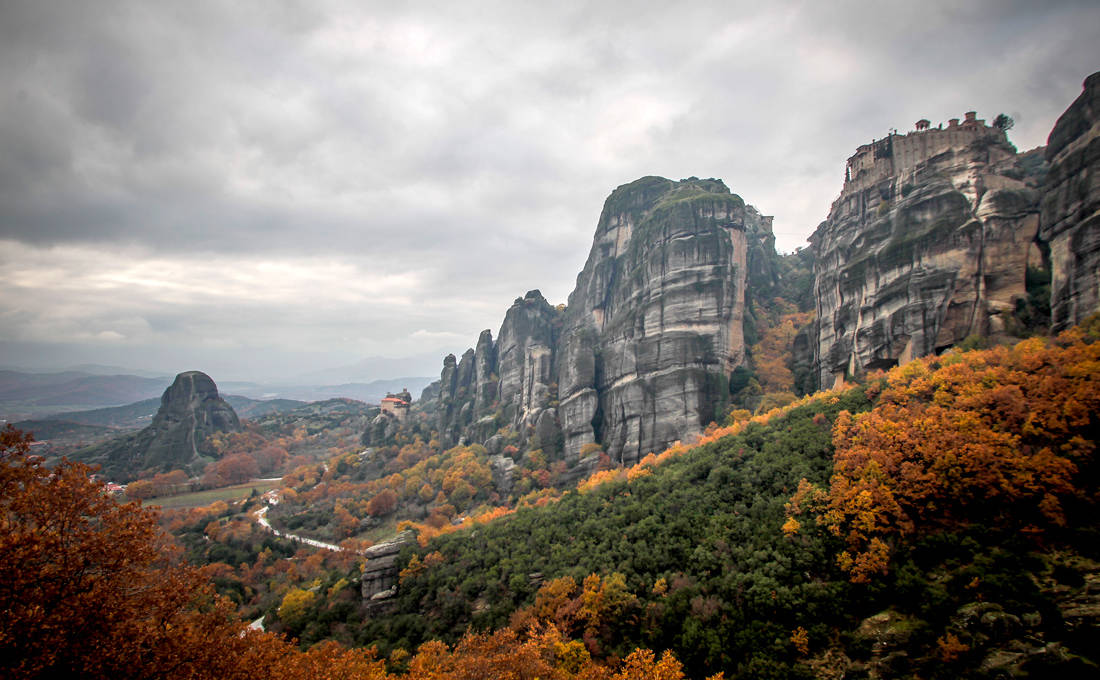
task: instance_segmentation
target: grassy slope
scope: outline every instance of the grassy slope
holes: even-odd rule
[[[157,497],[145,501],[145,505],[156,506],[167,508],[188,508],[205,506],[219,500],[229,502],[249,497],[253,489],[262,494],[266,491],[280,486],[280,480],[254,480],[246,483],[226,487],[170,496]]]

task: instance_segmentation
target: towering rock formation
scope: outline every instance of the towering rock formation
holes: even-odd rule
[[[149,469],[164,471],[183,468],[195,474],[213,458],[214,452],[207,442],[207,437],[216,432],[240,431],[240,422],[232,407],[220,397],[216,385],[210,377],[200,371],[189,371],[178,375],[162,396],[160,407],[150,426],[138,432],[77,453],[73,458],[101,465],[104,474],[120,480],[131,479],[141,471]]]
[[[497,370],[499,381],[496,391],[496,398],[500,403],[505,421],[520,424],[535,422],[543,409],[549,405],[553,381],[553,353],[557,340],[560,312],[550,305],[537,289],[514,302],[507,312],[498,336],[495,349]]]
[[[1001,129],[987,126],[970,111],[962,123],[953,118],[946,127],[932,128],[927,120],[918,121],[916,130],[905,135],[894,134],[859,148],[848,161],[843,191],[810,239],[815,258],[816,325],[810,343],[820,387],[830,387],[845,376],[889,366],[948,347],[971,335],[1011,336],[1020,329],[1014,312],[1027,295],[1025,277],[1028,267],[1043,268],[1042,253],[1036,243],[1042,163],[1035,153],[1018,156]]]
[[[1048,147],[1021,154],[1007,141],[1004,124],[989,126],[972,112],[937,127],[922,119],[909,134],[894,134],[860,147],[847,162],[843,190],[811,239],[816,320],[795,338],[792,366],[803,388],[830,387],[843,379],[943,350],[975,334],[1005,341],[1041,330],[1051,320],[1055,332],[1100,309],[1100,75],[1095,73],[1052,131]],[[535,448],[575,464],[585,444],[600,443],[616,462],[628,463],[691,434],[719,415],[729,400],[729,375],[745,362],[746,298],[764,301],[782,289],[770,223],[717,180],[645,178],[617,188],[606,201],[588,259],[566,306],[552,307],[536,290],[514,301],[495,341],[487,329],[461,360],[448,356],[440,381],[424,394],[438,394],[435,411],[440,431],[449,441],[485,442],[493,454],[509,443]]]
[[[1041,224],[1041,237],[1049,243],[1052,267],[1051,300],[1052,331],[1058,331],[1077,323],[1100,307],[1100,71],[1088,77],[1084,83],[1084,90],[1059,119],[1049,137],[1045,156],[1051,164],[1042,201]]]
[[[440,382],[437,415],[440,432],[450,441],[482,442],[491,437],[500,427],[511,424],[526,441],[526,425],[535,426],[554,396],[554,352],[561,323],[561,311],[551,306],[537,289],[517,299],[507,311],[495,343],[489,330],[482,331],[475,349],[468,350],[457,363],[452,354],[445,358]]]
[[[718,180],[689,179],[678,182],[649,176],[617,188],[605,202],[590,254],[566,308],[553,308],[536,289],[517,299],[507,313],[495,342],[487,330],[460,361],[448,355],[440,379],[437,412],[439,430],[449,441],[485,442],[494,454],[505,440],[497,431],[510,429],[519,444],[536,445],[549,455],[575,463],[585,443],[601,443],[614,460],[628,463],[692,434],[717,417],[728,400],[728,374],[744,362],[743,318],[750,271],[769,282],[773,280],[774,241],[770,217],[762,216]]]
[[[564,445],[568,456],[575,457],[584,444],[595,441],[604,444],[613,459],[630,462],[701,430],[728,401],[728,376],[744,359],[743,323],[749,239],[770,231],[770,223],[717,180],[687,180],[678,183],[649,176],[615,190],[605,203],[590,254],[569,300],[561,344],[558,377]]]

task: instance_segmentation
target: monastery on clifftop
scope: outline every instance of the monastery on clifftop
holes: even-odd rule
[[[892,177],[900,177],[915,170],[918,164],[950,149],[965,146],[980,138],[994,137],[1001,141],[1006,141],[1005,131],[997,127],[987,126],[984,119],[977,119],[975,111],[965,112],[962,123],[957,118],[949,119],[947,126],[932,127],[928,119],[916,121],[915,130],[903,135],[892,132],[884,138],[858,147],[856,153],[847,160],[844,187],[840,198],[875,185],[880,181]]]

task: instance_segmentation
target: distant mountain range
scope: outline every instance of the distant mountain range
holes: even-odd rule
[[[53,427],[58,427],[57,423],[66,423],[117,429],[137,429],[149,425],[161,404],[159,397],[139,401],[124,405],[87,410],[64,412],[45,416],[35,421],[22,421],[26,423],[51,423]],[[273,413],[289,411],[307,405],[305,401],[286,399],[259,400],[237,395],[226,395],[224,398],[241,418],[254,418]],[[16,423],[17,428],[24,423]]]
[[[411,376],[399,378],[366,382],[346,382],[338,384],[319,384],[311,385],[289,384],[271,384],[247,382],[223,381],[218,383],[220,390],[226,393],[241,395],[254,399],[268,400],[278,398],[313,401],[342,397],[376,404],[390,392],[396,392],[406,388],[415,395],[419,395],[423,388],[432,382],[433,378],[420,376]]]
[[[92,375],[75,371],[45,374],[0,370],[0,404],[5,412],[26,408],[30,412],[60,411],[82,406],[89,407],[126,404],[160,395],[171,380],[167,378],[149,378],[132,375]]]
[[[128,370],[120,367],[85,365],[82,369],[51,373],[34,373],[0,369],[0,419],[9,421],[37,419],[62,420],[97,426],[129,428],[146,426],[157,409],[161,395],[172,380],[172,376],[150,377],[110,372]],[[337,384],[269,384],[254,382],[221,381],[219,387],[235,410],[243,417],[248,418],[310,402],[342,397],[376,404],[389,393],[407,388],[416,395],[433,379],[426,377],[411,377],[351,383],[345,376],[345,382]]]
[[[172,377],[167,373],[160,371],[152,371],[112,365],[108,365],[89,363],[66,367],[65,371],[76,372],[91,375],[111,376],[114,375],[132,375],[147,378],[153,378],[162,379],[170,382]]]
[[[352,383],[367,383],[393,381],[397,382],[406,379],[400,377],[390,378],[390,376],[417,376],[434,373],[437,378],[442,364],[438,352],[401,358],[369,357],[348,365],[300,374],[291,378],[287,382],[293,384],[318,385],[334,385]]]

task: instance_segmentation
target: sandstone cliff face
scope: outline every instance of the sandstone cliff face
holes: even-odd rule
[[[554,397],[554,352],[560,326],[561,312],[549,304],[537,289],[516,300],[507,312],[495,342],[489,329],[481,332],[476,349],[467,350],[459,362],[452,354],[445,358],[439,386],[437,417],[440,432],[450,442],[483,442],[493,436],[499,428],[510,424],[522,441],[526,441],[528,429],[534,429]],[[550,431],[546,445],[553,447],[553,433]]]
[[[679,183],[651,176],[616,189],[605,204],[588,260],[569,299],[560,349],[559,371],[560,417],[567,457],[575,459],[584,443],[601,442],[615,461],[630,463],[677,440],[698,433],[728,399],[728,375],[744,361],[743,325],[749,230],[754,236],[766,231],[767,221],[717,180],[687,180]]]
[[[162,396],[161,405],[151,426],[161,434],[177,429],[181,425],[190,427],[188,441],[196,451],[201,444],[193,435],[216,432],[237,431],[240,427],[239,419],[232,407],[220,397],[215,382],[207,375],[199,371],[190,371],[177,375],[173,383]]]
[[[1075,324],[1100,308],[1100,71],[1086,78],[1083,92],[1059,119],[1049,137],[1046,156],[1050,166],[1042,202],[1041,221],[1041,237],[1049,243],[1052,269],[1051,298],[1052,331],[1058,331]]]
[[[394,608],[393,597],[397,594],[399,571],[397,561],[401,550],[415,543],[414,534],[405,530],[389,540],[372,546],[363,552],[366,560],[363,566],[361,580],[361,593],[364,603],[366,616],[373,617],[382,615]]]
[[[940,350],[975,334],[1005,337],[1017,332],[1016,303],[1026,298],[1025,276],[1028,266],[1042,267],[1042,255],[1037,245],[1039,186],[1033,163],[1023,163],[1000,129],[990,128],[969,113],[965,123],[892,136],[861,148],[849,161],[844,191],[834,203],[827,218],[810,238],[815,258],[815,292],[817,319],[811,344],[819,387],[830,388],[847,374],[855,376]]]
[[[162,396],[161,405],[150,426],[136,433],[78,453],[78,459],[101,464],[104,473],[120,480],[133,478],[140,471],[150,469],[161,471],[183,468],[195,473],[210,460],[214,452],[207,444],[206,439],[215,432],[240,431],[240,423],[235,411],[220,396],[213,380],[207,374],[197,371],[189,371],[178,375]]]
[[[758,270],[760,279],[773,279],[774,241],[769,222],[717,180],[670,180],[650,176],[616,189],[606,201],[590,254],[566,309],[552,307],[537,290],[517,299],[508,311],[495,342],[488,330],[459,361],[452,354],[443,362],[436,413],[440,432],[451,442],[483,442],[496,454],[507,440],[540,448],[548,455],[576,464],[585,443],[601,443],[615,461],[630,462],[696,433],[717,416],[728,400],[728,376],[744,359],[743,323],[748,272]],[[493,435],[510,427],[513,439]]]

